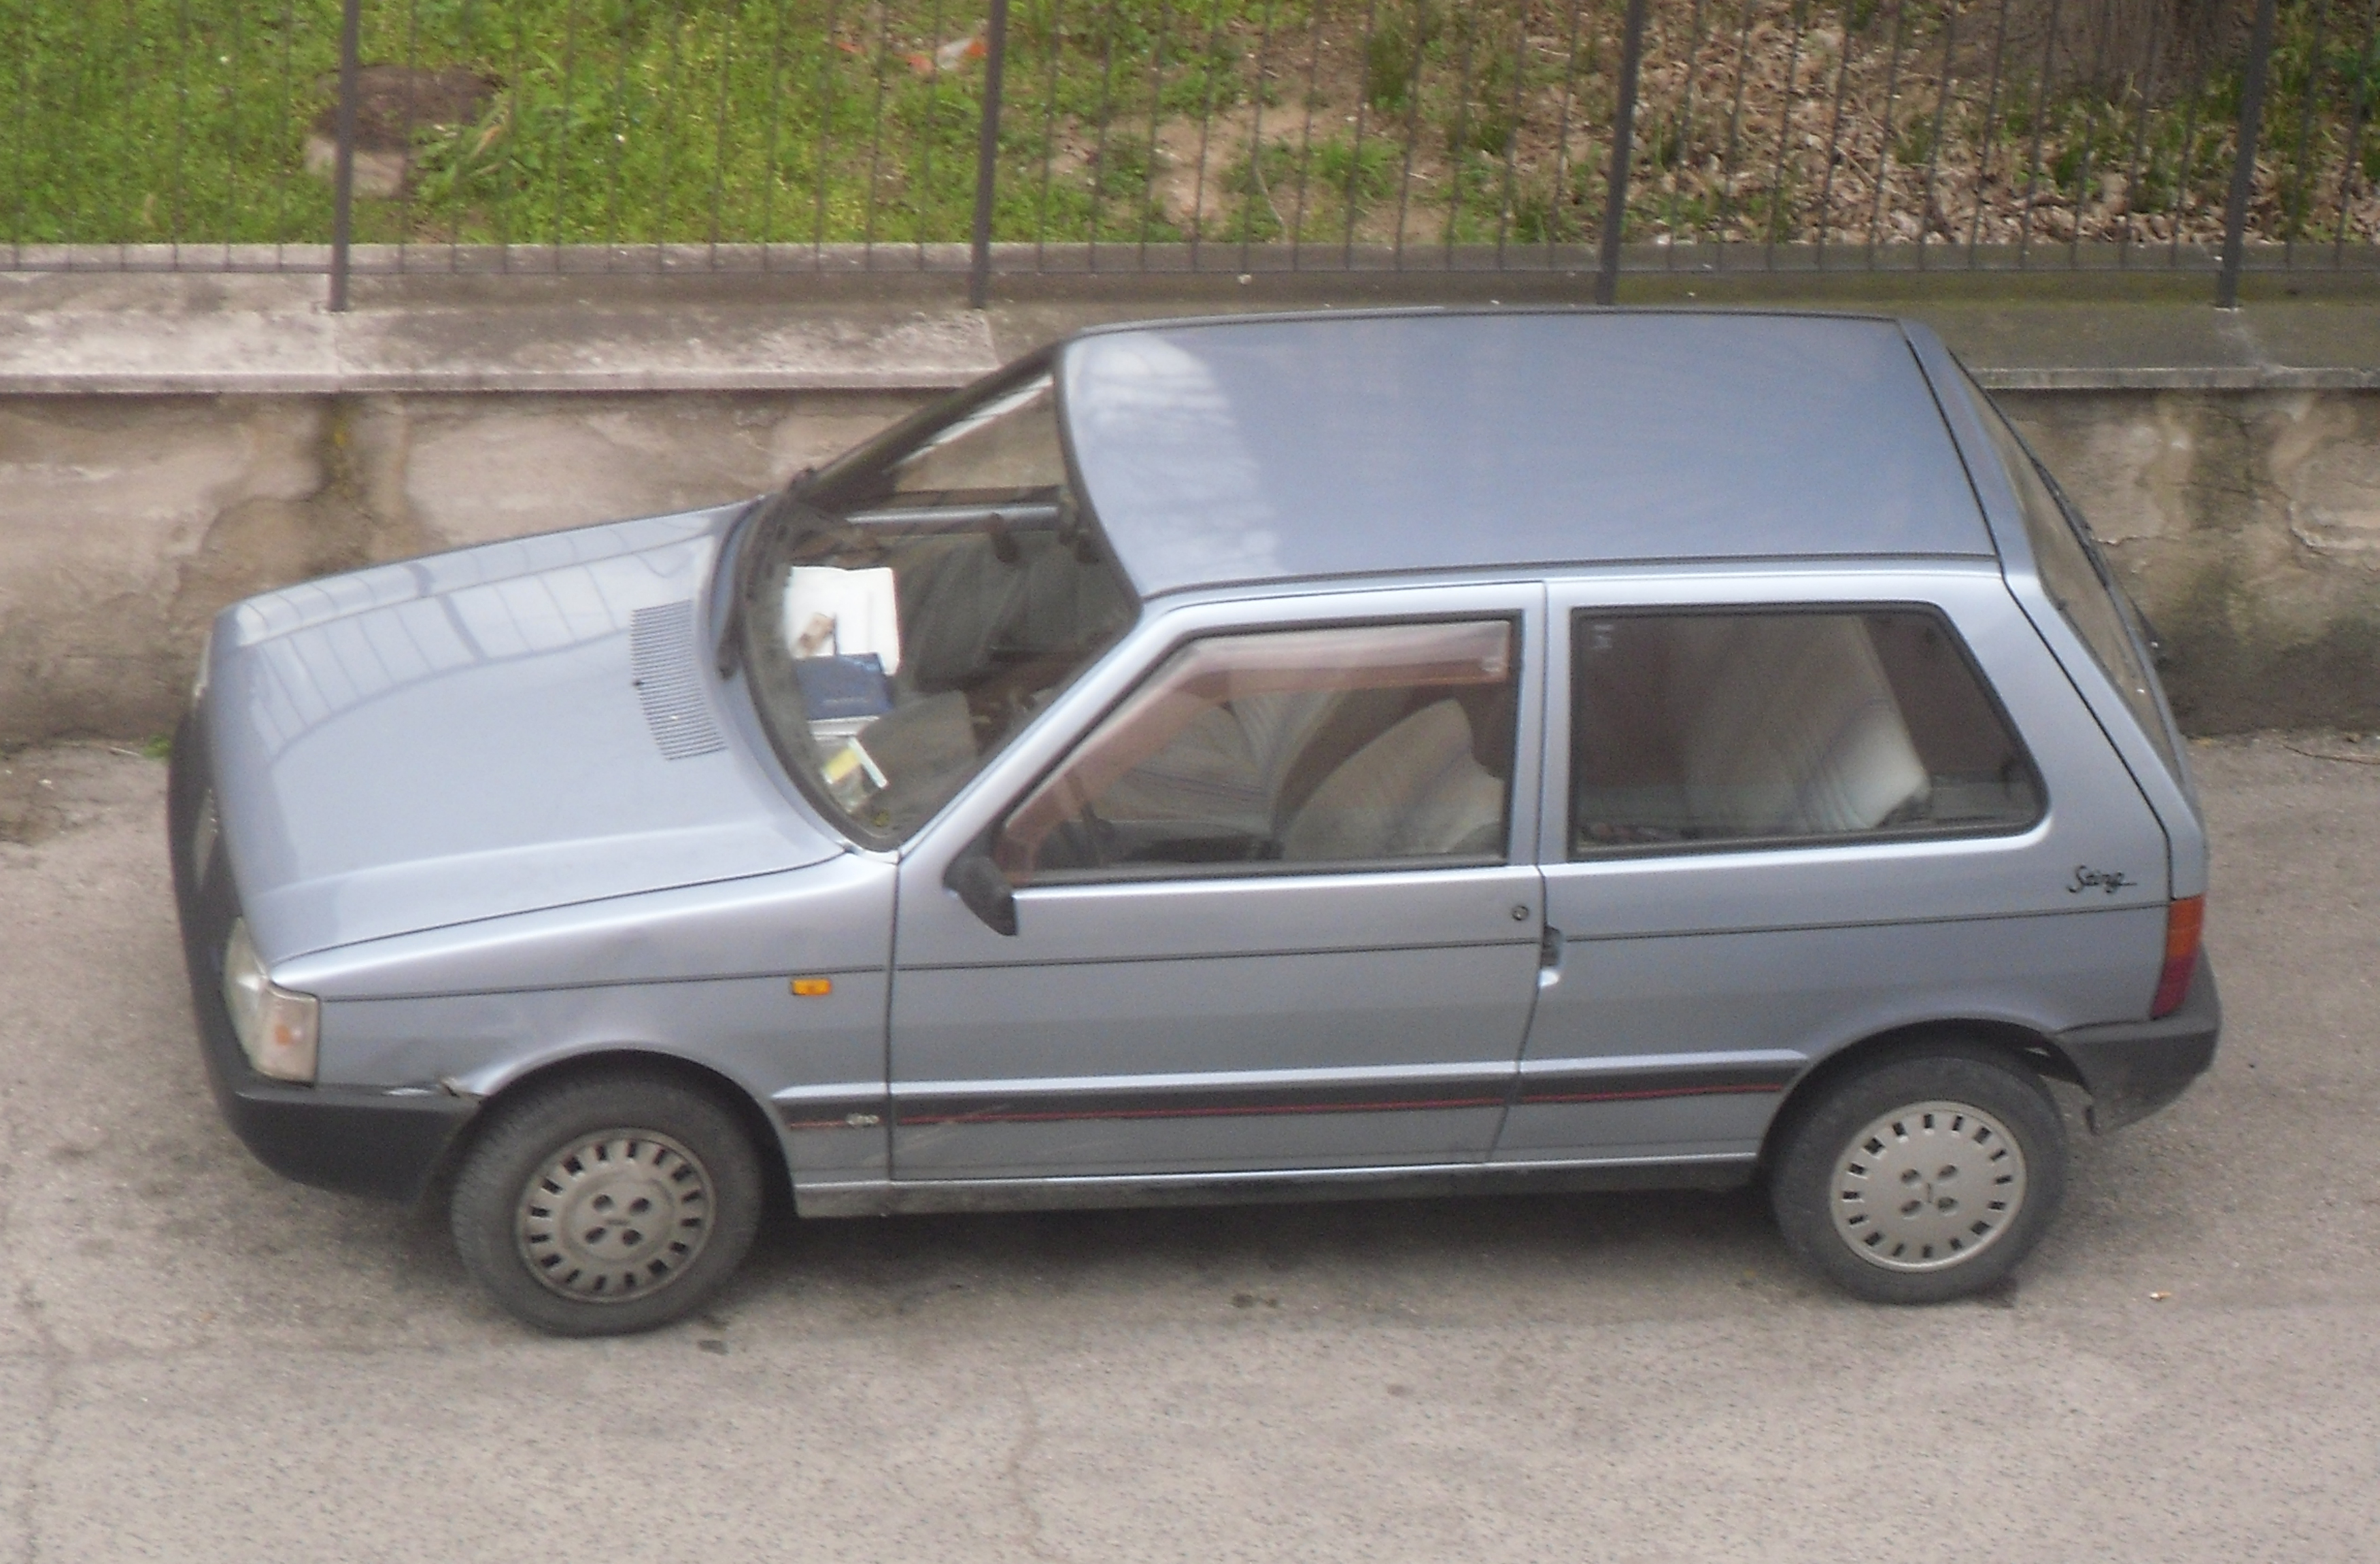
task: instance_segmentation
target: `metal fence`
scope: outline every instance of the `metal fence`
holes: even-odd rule
[[[328,271],[340,304],[351,272],[940,270],[970,272],[977,294],[1002,273],[1422,270],[1593,272],[1605,296],[1624,272],[2043,269],[2205,270],[2228,301],[2244,268],[2373,269],[2380,260],[2380,0],[0,0],[0,268]]]

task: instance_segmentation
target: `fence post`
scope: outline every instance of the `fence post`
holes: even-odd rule
[[[1595,290],[1595,303],[1607,306],[1615,303],[1626,206],[1628,177],[1633,151],[1633,132],[1648,0],[1629,0],[1616,101],[1610,165],[1607,182],[1607,204],[1599,240],[1599,263]]]
[[[334,205],[328,307],[334,313],[348,309],[348,287],[352,229],[354,159],[358,113],[360,0],[344,0],[339,73],[339,98],[336,115],[336,147],[334,179]]]
[[[991,0],[987,37],[986,73],[978,145],[967,302],[972,309],[986,308],[990,264],[990,241],[1008,17],[1008,0]]]
[[[2224,243],[2216,296],[2216,308],[2227,310],[2238,309],[2240,275],[2243,265],[2247,211],[2252,195],[2268,64],[2276,24],[2276,0],[2258,0],[2252,29],[2240,108],[2237,156],[2227,204]]]

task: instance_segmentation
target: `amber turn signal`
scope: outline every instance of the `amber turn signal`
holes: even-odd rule
[[[832,979],[825,977],[793,977],[789,984],[790,992],[796,997],[820,997],[830,995],[832,990]]]
[[[2204,907],[2204,895],[2176,900],[2169,903],[2167,921],[2164,964],[2150,1012],[2151,1019],[2162,1018],[2180,1009],[2188,993],[2201,950]]]

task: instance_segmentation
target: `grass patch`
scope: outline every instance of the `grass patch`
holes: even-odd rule
[[[357,204],[359,240],[629,244],[661,241],[901,241],[964,236],[971,206],[983,79],[981,20],[974,6],[917,0],[370,0],[365,11],[362,59],[420,72],[460,67],[490,83],[482,110],[466,124],[435,124],[406,112],[385,152],[407,161],[401,190]],[[0,90],[18,101],[0,110],[0,240],[14,243],[320,243],[331,231],[330,184],[307,169],[309,135],[328,125],[336,87],[338,0],[19,0],[0,14]],[[1263,27],[1305,28],[1305,0],[1190,0],[1186,5],[1023,0],[1014,12],[1002,182],[1038,188],[1049,119],[1133,121],[1231,112],[1253,89],[1247,46]],[[1022,237],[1053,212],[1088,231],[1091,201],[1003,204],[1003,237]]]
[[[1224,173],[1224,189],[1237,200],[1237,219],[1222,236],[1232,241],[1271,242],[1293,239],[1304,245],[1342,243],[1351,228],[1393,198],[1402,164],[1402,148],[1386,140],[1367,137],[1359,149],[1351,134],[1336,134],[1305,146],[1286,142],[1269,143],[1257,157],[1242,159]]]
[[[1574,237],[1599,203],[1622,6],[1572,8],[1531,0],[1015,0],[993,225],[1001,240],[1267,239]],[[984,78],[977,0],[366,0],[362,55],[367,64],[479,82],[457,115],[395,113],[355,216],[359,241],[627,246],[668,242],[959,241],[968,233]],[[1630,224],[1744,242],[1870,230],[1873,196],[1862,170],[1897,165],[1883,208],[1904,223],[1932,168],[1943,227],[2005,243],[2028,188],[2058,194],[2086,238],[2147,215],[2195,241],[2219,218],[2240,78],[2219,62],[2181,88],[2039,91],[2018,59],[1992,87],[1960,77],[1941,104],[1947,11],[1840,0],[1842,64],[1789,78],[1780,65],[1816,13],[1804,0],[1746,0],[1741,8],[1656,0]],[[0,244],[321,243],[330,236],[332,191],[317,172],[334,86],[340,0],[0,0]],[[2353,168],[2352,236],[2372,240],[2367,183],[2380,177],[2380,45],[2323,0],[2282,0],[2255,236],[2332,232]],[[1839,176],[1825,167],[1839,82],[1846,85]],[[1220,182],[1182,176],[1202,144]],[[1674,68],[1697,36],[1694,72]]]

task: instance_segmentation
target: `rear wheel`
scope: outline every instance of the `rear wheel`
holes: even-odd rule
[[[738,1266],[756,1231],[764,1190],[759,1157],[735,1114],[710,1096],[663,1076],[613,1073],[561,1082],[492,1110],[497,1115],[467,1157],[455,1182],[450,1216],[457,1251],[468,1269],[510,1313],[542,1330],[570,1336],[621,1334],[651,1328],[685,1316],[711,1296]]]
[[[1773,1166],[1770,1189],[1777,1216],[1787,1243],[1804,1262],[1855,1295],[1876,1303],[1915,1303],[1945,1301],[1984,1291],[2002,1280],[2046,1232],[2063,1196],[2067,1146],[2056,1103],[2036,1074],[2017,1061],[1985,1048],[1944,1044],[1890,1055],[1824,1086],[1787,1129]]]

